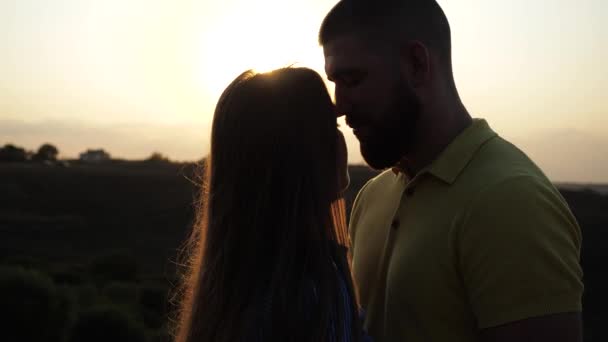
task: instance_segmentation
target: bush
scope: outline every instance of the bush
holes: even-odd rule
[[[146,328],[154,329],[155,330],[160,329],[164,327],[166,322],[166,316],[150,310],[142,308],[141,316],[144,324]]]
[[[136,306],[138,302],[139,297],[139,293],[138,289],[136,285],[131,283],[117,282],[112,282],[104,287],[101,294],[111,302],[115,304],[125,304],[131,306]]]
[[[95,307],[82,312],[79,316],[74,326],[69,341],[70,342],[146,342],[146,331],[127,314],[117,308],[111,307]]]
[[[149,334],[149,341],[152,342],[169,342],[173,341],[173,339],[171,335],[167,330],[163,329],[162,330],[158,330],[154,331]]]
[[[50,341],[64,341],[68,334],[68,330],[73,324],[75,319],[76,309],[78,305],[76,296],[72,287],[68,286],[56,286],[57,292],[57,304],[55,314],[49,318],[51,324],[58,328],[51,331]]]
[[[88,278],[86,274],[81,270],[77,267],[63,265],[50,272],[53,279],[56,284],[77,285],[83,284],[87,282]]]
[[[5,265],[20,267],[27,270],[35,270],[40,272],[45,273],[51,268],[50,264],[45,260],[44,260],[30,256],[24,255],[18,255],[14,256],[10,256],[3,259],[2,262]]]
[[[93,261],[90,268],[90,273],[100,282],[113,282],[117,281],[122,282],[135,282],[138,277],[138,269],[136,261],[132,258],[123,254],[114,254],[100,257]]]
[[[93,306],[99,302],[99,292],[96,286],[91,283],[86,283],[88,284],[83,284],[79,286],[75,287],[75,294],[79,307],[83,308]]]
[[[146,327],[154,329],[159,329],[166,324],[168,307],[168,288],[156,285],[147,285],[140,288],[139,302],[142,312],[142,317]]]
[[[144,286],[140,289],[140,294],[139,301],[142,307],[155,312],[159,314],[165,314],[167,309],[168,295],[168,288],[161,286],[148,285]]]
[[[73,307],[72,303],[69,298],[58,291],[51,279],[41,273],[17,267],[0,267],[0,306],[4,311],[2,339],[6,341],[59,341],[63,340]]]

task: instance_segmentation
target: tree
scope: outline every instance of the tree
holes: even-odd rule
[[[46,143],[41,146],[40,147],[37,152],[33,157],[34,161],[56,161],[59,153],[59,151],[54,145]]]
[[[159,152],[153,152],[152,155],[145,160],[146,162],[161,163],[166,163],[170,162],[169,158],[166,156],[165,156]]]
[[[92,163],[97,163],[106,162],[110,160],[111,160],[111,158],[110,154],[103,149],[88,149],[88,150],[82,153],[80,153],[80,161]]]
[[[0,149],[0,162],[23,162],[27,160],[27,153],[25,149],[16,146],[11,144],[8,144],[1,148]]]

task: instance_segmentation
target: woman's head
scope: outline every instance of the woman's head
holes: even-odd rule
[[[273,185],[280,179],[293,189],[305,178],[317,183],[320,198],[330,197],[326,192],[336,190],[337,161],[346,159],[338,156],[338,152],[343,152],[339,145],[343,139],[336,127],[336,115],[330,97],[320,76],[314,71],[304,68],[287,68],[268,73],[257,74],[250,71],[244,73],[237,77],[221,96],[214,115],[211,146],[212,169],[221,173],[221,178],[229,180],[239,179],[251,185],[249,177],[274,178]],[[265,180],[258,178],[258,182]]]
[[[345,221],[344,201],[339,198],[345,184],[346,154],[343,135],[337,129],[335,110],[321,76],[312,70],[303,68],[286,68],[263,74],[245,72],[235,79],[224,92],[217,104],[212,127],[211,153],[207,163],[206,183],[193,243],[195,247],[186,292],[178,340],[237,341],[255,315],[259,298],[267,298],[272,304],[271,320],[283,322],[273,327],[274,339],[291,336],[290,340],[321,340],[328,326],[330,310],[338,296],[333,261],[346,272],[348,268],[344,249],[348,244]],[[309,295],[311,279],[317,294],[316,305],[309,305],[296,300]],[[337,314],[355,316],[357,312],[341,313]]]

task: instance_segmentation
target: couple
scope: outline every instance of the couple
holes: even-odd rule
[[[212,131],[211,150],[191,258],[191,273],[187,276],[176,342],[222,341],[581,341],[582,272],[579,262],[581,231],[565,202],[550,182],[526,155],[494,133],[485,121],[471,118],[459,98],[452,73],[450,27],[439,5],[433,0],[368,1],[342,0],[330,11],[319,30],[327,77],[335,83],[335,107],[320,76],[307,68],[289,68],[263,74],[243,73],[225,90],[216,107]],[[347,229],[342,193],[348,184],[345,142],[335,120],[343,114],[360,142],[361,153],[372,168],[386,171],[368,182],[358,194]]]

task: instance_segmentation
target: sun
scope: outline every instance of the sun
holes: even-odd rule
[[[264,1],[263,6],[254,2],[224,11],[205,31],[202,36],[198,61],[199,65],[199,81],[207,94],[216,99],[230,82],[245,70],[252,69],[257,72],[264,72],[289,65],[311,67],[324,76],[322,50],[316,41],[318,26],[323,16],[318,13],[304,11],[292,6],[286,6],[287,1]]]

